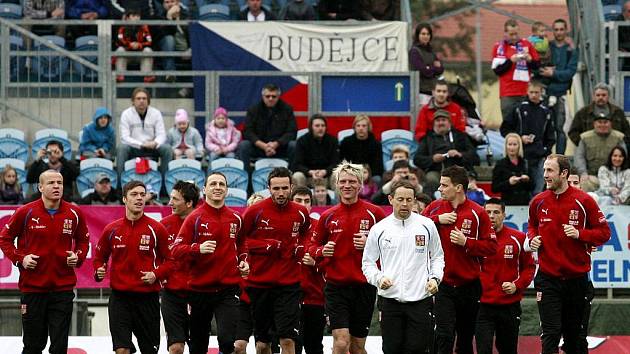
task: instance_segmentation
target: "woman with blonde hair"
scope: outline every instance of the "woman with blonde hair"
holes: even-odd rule
[[[527,174],[527,167],[526,162],[523,157],[523,148],[522,141],[519,135],[515,133],[510,133],[505,136],[504,153],[505,157],[497,162],[493,170],[492,191],[496,193],[501,193],[501,199],[508,205],[528,205],[531,198],[531,193],[533,186],[531,179]]]
[[[6,165],[2,171],[0,171],[0,204],[7,205],[11,205],[22,204],[24,199],[21,186],[17,178],[17,170],[10,165]]]
[[[346,160],[356,164],[367,164],[370,166],[374,180],[378,183],[380,183],[383,172],[382,147],[380,142],[376,140],[375,136],[372,132],[372,124],[369,117],[364,114],[360,114],[355,117],[353,124],[354,134],[343,139],[340,143],[340,160]]]

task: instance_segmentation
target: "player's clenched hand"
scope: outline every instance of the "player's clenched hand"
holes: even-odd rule
[[[386,277],[382,277],[378,283],[380,289],[386,290],[390,288],[393,284],[393,281],[390,279]]]
[[[76,267],[78,263],[78,255],[72,251],[66,251],[67,255],[67,265],[70,267]]]
[[[457,217],[457,215],[453,210],[453,212],[441,214],[439,216],[438,215],[439,223],[444,225],[449,224],[451,224],[455,222]]]
[[[455,244],[460,246],[464,246],[466,242],[466,237],[462,231],[456,227],[454,230],[451,230],[450,235],[450,241]]]
[[[106,269],[105,265],[101,266],[102,267],[97,268],[96,272],[96,276],[99,281],[104,279],[106,275]]]
[[[578,239],[579,237],[579,232],[573,225],[563,224],[563,226],[564,232],[566,236],[574,239]]]
[[[309,253],[305,253],[304,258],[303,256],[302,262],[304,265],[313,266],[316,264],[315,259],[312,257],[311,257]]]
[[[336,242],[330,241],[329,240],[323,248],[323,252],[322,252],[325,257],[332,257],[334,253],[335,243]]]
[[[156,280],[156,276],[155,276],[154,272],[145,272],[141,271],[142,276],[141,279],[145,284],[154,284]]]
[[[507,294],[514,294],[516,291],[516,285],[512,282],[503,282],[502,285],[502,290]]]
[[[216,251],[216,246],[217,242],[213,240],[208,240],[199,245],[201,246],[199,248],[201,254],[209,254],[214,253],[215,249]]]
[[[429,279],[426,285],[426,291],[433,295],[438,292],[438,285],[436,279],[430,278],[432,279]]]
[[[32,254],[28,254],[30,255],[27,255],[23,258],[22,265],[24,269],[34,269],[37,265],[37,260],[39,256]]]
[[[241,261],[238,266],[238,267],[241,277],[245,277],[248,276],[249,272],[249,266],[247,262],[245,261]]]
[[[540,235],[536,236],[530,240],[530,247],[532,251],[538,251],[542,244],[542,239]]]
[[[360,232],[354,234],[353,242],[354,246],[357,250],[364,250],[367,239],[367,235],[362,232]]]

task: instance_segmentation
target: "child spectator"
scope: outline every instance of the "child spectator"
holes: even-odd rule
[[[104,107],[100,107],[96,109],[91,122],[83,127],[79,150],[82,159],[95,157],[100,158],[112,159],[112,151],[115,140],[115,132],[110,120],[112,116],[108,109]]]
[[[469,177],[468,175],[469,182],[466,194],[467,199],[471,200],[482,206],[485,204],[485,201],[491,198],[486,194],[484,190],[477,186],[477,174],[473,171],[469,171]]]
[[[168,133],[168,144],[173,147],[174,158],[177,159],[184,157],[184,156],[189,159],[194,159],[197,154],[203,154],[203,145],[201,136],[198,130],[190,125],[188,114],[185,109],[177,109],[175,116],[175,126],[170,129]]]
[[[226,108],[220,107],[214,111],[214,119],[206,125],[205,147],[210,152],[210,161],[222,157],[235,158],[235,152],[241,139],[241,132],[237,130],[232,120],[228,118]]]
[[[541,67],[548,66],[552,66],[551,61],[551,52],[549,49],[549,42],[546,36],[546,28],[544,24],[540,21],[536,21],[532,26],[532,33],[527,39],[534,47],[538,53],[540,58]]]
[[[254,193],[248,198],[247,202],[247,206],[250,206],[257,203],[258,202],[264,200],[265,198],[264,196],[258,193]]]
[[[409,148],[405,145],[400,144],[398,145],[393,146],[391,154],[391,160],[395,162],[395,161],[402,160],[410,160],[410,152]]]
[[[23,204],[24,197],[22,191],[20,184],[17,179],[17,171],[10,165],[6,165],[3,170],[0,174],[0,204],[6,205],[10,205]]]
[[[122,26],[118,29],[117,42],[117,52],[132,51],[152,52],[151,46],[152,44],[152,37],[148,25],[135,25],[132,23],[141,19],[141,14],[139,10],[133,9],[128,9],[123,16],[123,20],[131,22],[130,25]],[[153,70],[153,58],[149,56],[139,58],[140,62],[140,72],[147,73]],[[127,70],[128,57],[116,57],[116,71],[121,72]],[[144,83],[155,82],[155,76],[144,76]],[[123,82],[125,79],[124,75],[118,74],[116,78],[117,82]]]
[[[315,178],[313,181],[314,188],[313,189],[313,206],[327,206],[333,204],[329,194],[328,195],[327,182],[325,179],[319,178]]]
[[[362,199],[371,200],[374,194],[379,191],[378,184],[373,180],[370,166],[367,164],[363,164],[363,172],[364,180],[363,185],[359,194],[359,197]]]

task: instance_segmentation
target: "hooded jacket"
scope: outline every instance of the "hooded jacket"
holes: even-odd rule
[[[217,152],[220,147],[226,148],[230,153],[236,150],[242,137],[241,132],[236,128],[234,123],[231,119],[227,119],[227,126],[224,128],[217,128],[213,121],[210,121],[206,126],[205,145],[206,149],[211,152]]]
[[[178,148],[180,144],[183,135],[185,145],[189,148],[194,148],[196,152],[203,152],[203,142],[200,134],[198,130],[189,124],[189,126],[184,133],[183,133],[176,127],[172,127],[169,131],[167,135],[167,143],[173,148]]]
[[[115,141],[115,132],[112,126],[112,115],[110,111],[104,107],[98,107],[96,110],[92,118],[92,122],[83,127],[83,134],[81,138],[79,149],[80,154],[86,151],[91,152],[101,148],[107,152],[111,152]],[[103,116],[109,116],[108,124],[104,127],[99,127],[97,120]]]

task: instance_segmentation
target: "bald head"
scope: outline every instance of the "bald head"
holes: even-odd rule
[[[40,175],[39,180],[39,184],[38,188],[41,193],[42,200],[47,204],[54,205],[60,201],[63,195],[63,179],[62,175],[58,172],[54,170],[47,170]]]
[[[63,176],[58,171],[51,169],[49,169],[40,174],[39,179],[39,184],[45,184],[46,181],[50,178],[54,176],[58,176],[62,181],[63,183]]]

